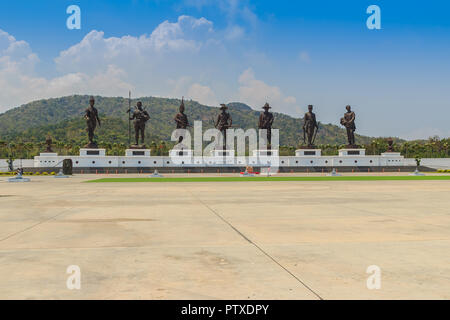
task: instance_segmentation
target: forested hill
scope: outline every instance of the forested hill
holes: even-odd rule
[[[88,105],[89,96],[84,95],[69,96],[35,101],[10,110],[0,115],[0,140],[7,142],[42,142],[48,134],[57,141],[75,144],[86,144],[86,137],[85,122],[83,118],[84,111]],[[110,143],[126,143],[128,139],[128,123],[127,119],[128,99],[120,97],[104,97],[96,96],[96,106],[103,121],[102,126],[96,132],[98,141]],[[141,101],[151,117],[147,127],[148,140],[161,140],[170,141],[170,136],[175,126],[173,118],[178,111],[181,99],[174,99],[151,97],[144,97],[132,100],[131,105],[135,107],[137,100]],[[303,120],[279,113],[274,112],[275,117],[274,128],[280,129],[280,145],[298,146],[303,137],[302,128]],[[244,129],[257,128],[258,119],[260,111],[254,110],[247,105],[240,103],[228,103],[229,109],[233,119],[233,124]],[[191,123],[195,120],[203,120],[203,128],[209,128],[213,126],[213,119],[219,112],[219,108],[202,105],[195,101],[185,101],[186,112]],[[335,125],[329,124],[321,124],[321,129],[317,138],[316,144],[346,144],[346,131]],[[366,144],[371,142],[373,138],[357,135],[357,144]]]

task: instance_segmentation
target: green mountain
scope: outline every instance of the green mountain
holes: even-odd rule
[[[78,145],[83,145],[87,142],[86,125],[83,119],[84,111],[88,105],[89,96],[75,95],[58,98],[46,99],[32,102],[10,110],[0,115],[0,140],[7,142],[43,142],[48,134],[56,141]],[[105,143],[128,143],[128,122],[127,117],[128,99],[120,97],[98,97],[96,99],[96,106],[102,119],[102,127],[96,131],[97,141]],[[131,105],[135,107],[137,100],[141,101],[151,117],[146,129],[147,141],[170,141],[171,134],[175,127],[173,118],[177,112],[181,101],[177,99],[150,97],[145,97],[131,100]],[[274,113],[275,118],[274,127],[280,129],[280,144],[287,146],[298,146],[303,138],[302,126],[303,120],[280,113]],[[256,128],[260,112],[242,103],[233,102],[228,104],[230,113],[233,119],[233,124],[244,129]],[[219,108],[202,105],[195,101],[185,101],[186,112],[191,123],[197,120],[203,120],[204,129],[213,127],[213,120],[219,112]],[[316,142],[318,144],[346,144],[346,134],[344,129],[332,124],[322,124]],[[357,135],[357,144],[369,144],[374,138]]]

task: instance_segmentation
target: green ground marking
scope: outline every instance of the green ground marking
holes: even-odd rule
[[[450,180],[450,176],[342,176],[334,177],[330,176],[312,177],[279,177],[276,176],[272,177],[191,177],[157,178],[104,178],[86,181],[90,183],[101,183],[138,182],[213,182],[232,182],[255,181],[259,182],[268,181],[413,181],[418,180],[422,181],[431,180]]]

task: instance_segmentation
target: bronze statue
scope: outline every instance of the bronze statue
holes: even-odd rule
[[[185,109],[184,101],[184,97],[183,97],[179,108],[179,112],[174,118],[175,123],[176,121],[176,129],[187,129],[188,125],[189,127],[190,125],[188,121],[187,115],[184,113]],[[178,143],[181,143],[183,140],[183,136],[180,136],[179,139]]]
[[[53,142],[51,137],[49,136],[48,135],[45,142],[46,144],[46,148],[45,152],[48,153],[53,153],[52,146],[52,142]]]
[[[133,113],[130,118],[130,120],[134,120],[135,138],[135,147],[145,148],[145,144],[144,146],[145,138],[145,130],[146,122],[150,120],[150,117],[147,111],[143,109],[141,101],[138,101],[136,107],[135,111]],[[139,135],[141,138],[142,145],[139,145]]]
[[[94,107],[95,101],[94,97],[91,96],[89,102],[90,106],[86,109],[84,118],[86,119],[87,127],[89,142],[85,147],[86,148],[97,148],[97,144],[94,141],[94,134],[96,127],[98,121],[99,128],[100,126],[101,128],[101,123],[100,118],[99,118],[97,109]]]
[[[267,102],[263,107],[264,111],[260,115],[258,128],[267,130],[267,148],[271,150],[271,131],[274,119],[274,118],[273,114],[268,111],[272,108],[270,106]]]
[[[316,135],[319,127],[318,126],[318,122],[317,124],[315,113],[312,112],[313,108],[313,105],[308,105],[308,112],[304,114],[303,135],[304,142],[305,144],[307,139],[307,147],[312,148],[314,148],[314,144]]]
[[[215,123],[215,127],[222,133],[223,137],[223,150],[226,150],[226,130],[232,127],[232,119],[230,114],[226,111],[228,108],[225,104],[221,104],[220,111],[221,109],[221,113],[218,115],[217,120]]]
[[[394,146],[393,148],[394,141],[391,137],[389,138],[387,138],[386,141],[388,145],[387,153],[388,152],[394,152]]]
[[[354,133],[356,129],[355,122],[355,113],[351,110],[351,106],[347,104],[346,108],[347,112],[345,113],[343,119],[342,117],[340,121],[341,125],[342,125],[346,127],[348,142],[348,147],[356,147],[355,142],[355,138]]]

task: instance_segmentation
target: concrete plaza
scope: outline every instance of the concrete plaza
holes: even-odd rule
[[[100,177],[95,175],[78,175],[67,179],[56,179],[52,177],[32,177],[30,183],[8,183],[6,177],[0,177],[0,299],[405,299],[450,299],[450,181],[354,181],[282,182],[114,183],[83,183]],[[69,290],[66,285],[68,275],[65,270],[71,265],[78,265],[81,271],[81,290]],[[381,289],[368,290],[366,267],[376,264],[381,270]]]

